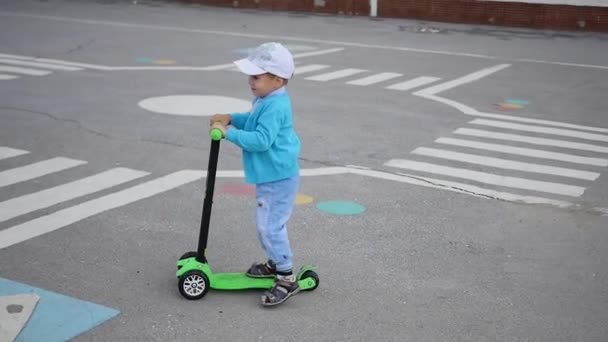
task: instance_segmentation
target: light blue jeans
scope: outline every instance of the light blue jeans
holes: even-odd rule
[[[277,271],[282,272],[287,271],[291,271],[293,267],[292,254],[288,237],[287,227],[287,223],[291,216],[294,206],[300,180],[299,175],[289,178],[273,182],[258,184],[256,186],[256,199],[257,203],[256,214],[256,222],[258,238],[268,258],[276,264]]]

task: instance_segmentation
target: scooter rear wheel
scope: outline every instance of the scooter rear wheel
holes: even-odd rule
[[[179,278],[178,286],[180,294],[185,298],[189,300],[196,300],[200,299],[206,295],[209,290],[210,286],[209,280],[207,276],[202,272],[198,270],[193,270],[187,272]]]

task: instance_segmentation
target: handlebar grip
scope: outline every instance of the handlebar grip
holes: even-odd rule
[[[210,132],[210,136],[213,141],[219,141],[222,139],[223,135],[222,131],[221,130],[217,128],[213,128]]]

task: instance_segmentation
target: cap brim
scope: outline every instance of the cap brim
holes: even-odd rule
[[[233,62],[239,69],[239,70],[245,74],[250,75],[260,75],[266,73],[266,71],[258,67],[252,63],[249,59],[245,58],[245,59],[238,60]]]

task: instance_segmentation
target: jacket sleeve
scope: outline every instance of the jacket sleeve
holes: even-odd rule
[[[283,111],[274,106],[270,106],[259,115],[256,127],[256,129],[252,131],[246,131],[239,129],[234,125],[227,130],[226,135],[226,139],[234,143],[245,151],[254,152],[262,152],[268,150],[275,140],[276,140],[284,119],[282,115]]]
[[[230,113],[231,119],[231,125],[239,129],[243,128],[247,119],[247,118],[250,114],[249,112],[245,112],[239,113],[241,112],[236,112],[234,113]]]

